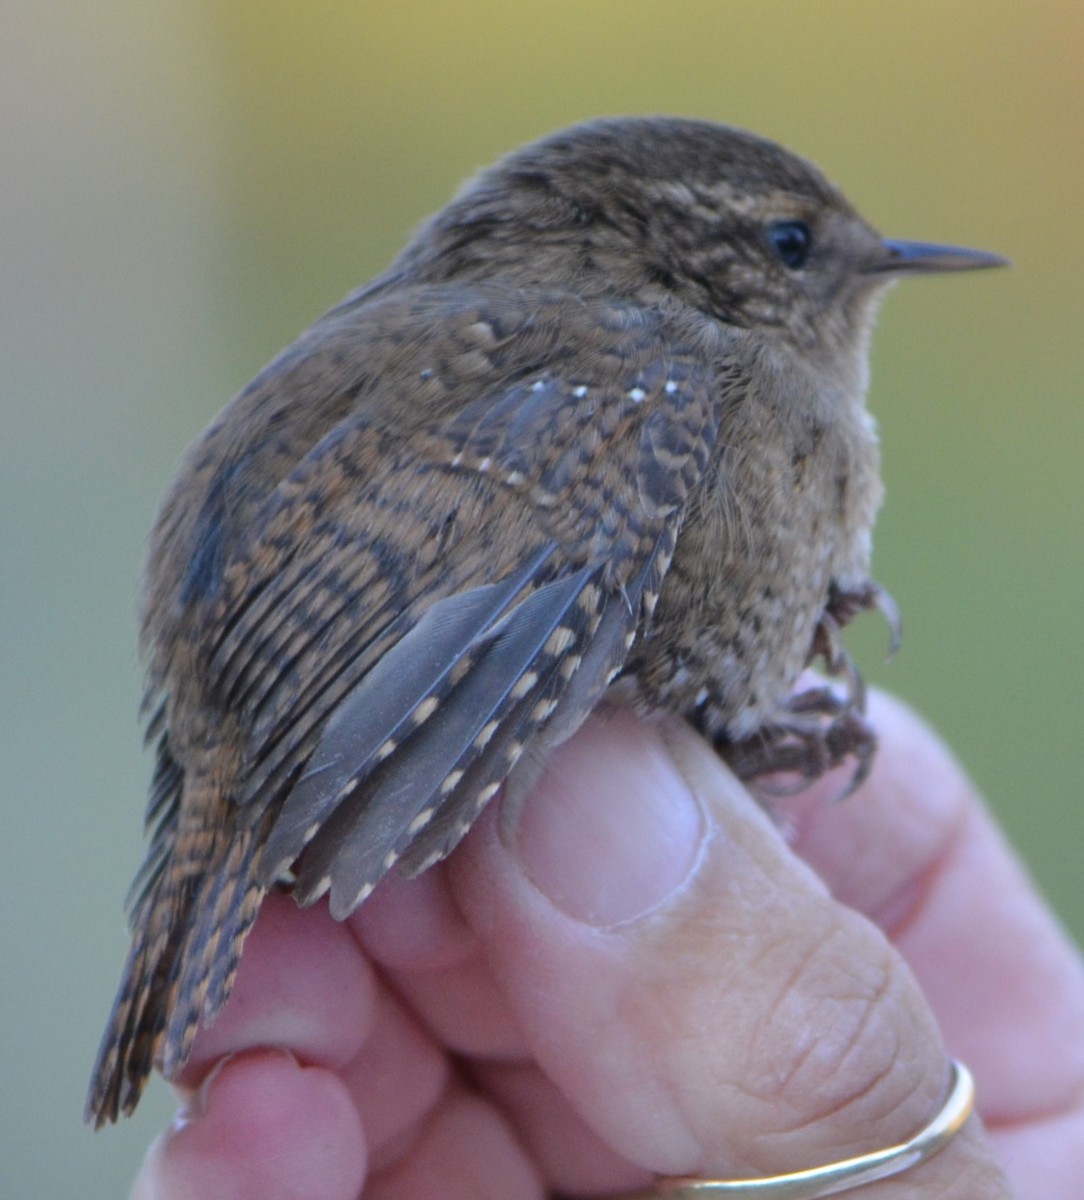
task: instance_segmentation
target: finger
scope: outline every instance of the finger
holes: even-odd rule
[[[542,1200],[547,1193],[536,1172],[502,1117],[484,1100],[461,1089],[446,1098],[397,1166],[372,1178],[365,1190],[365,1200]]]
[[[315,1064],[337,1069],[363,1127],[371,1167],[377,1170],[410,1153],[423,1125],[442,1099],[450,1076],[446,1051],[375,977],[350,927],[333,922],[323,904],[303,911],[284,895],[269,895],[249,939],[230,1001],[216,1022],[200,1032],[182,1082],[193,1087],[223,1057],[265,1045],[281,1047],[307,1066]],[[477,957],[477,944],[447,898],[436,876],[409,883],[393,879],[375,907],[374,940],[387,939],[387,954],[418,966],[420,978],[452,969],[464,953]],[[228,1133],[221,1133],[222,1109],[204,1116],[201,1135],[206,1141],[216,1136],[228,1142]],[[462,996],[462,984],[451,993]]]
[[[306,1063],[340,1068],[357,1054],[370,1033],[376,1012],[376,989],[372,970],[348,930],[331,919],[324,906],[302,911],[286,895],[268,895],[247,942],[230,1000],[210,1027],[199,1030],[190,1057],[179,1082],[190,1087],[201,1080],[210,1066],[225,1055],[261,1046],[282,1046]]]
[[[474,933],[469,929],[449,893],[443,867],[438,867],[408,881],[394,873],[386,877],[370,898],[347,921],[348,927],[397,993],[407,1001],[434,1039],[455,1053],[522,1060],[528,1052],[505,999],[495,981]]]
[[[449,1058],[431,1036],[392,994],[381,988],[375,1024],[363,1049],[343,1070],[342,1079],[352,1097],[364,1127],[371,1171],[380,1172],[404,1157],[419,1138],[426,1122],[448,1092],[452,1076]]]
[[[506,844],[489,814],[448,872],[454,894],[478,937],[535,1057],[578,1113],[621,1158],[661,1174],[741,1176],[796,1170],[907,1140],[943,1103],[948,1071],[936,1026],[905,966],[866,920],[834,902],[811,870],[788,850],[777,830],[701,741],[681,725],[644,725],[623,712],[592,722],[557,753]],[[939,1196],[995,1197],[1006,1194],[974,1125],[922,1169]],[[885,1197],[906,1194],[884,1183]]]
[[[439,971],[459,964],[477,953],[478,943],[449,894],[443,870],[438,867],[409,880],[392,870],[370,897],[345,922],[370,957],[389,970],[420,971]]]
[[[186,1111],[151,1147],[133,1191],[133,1200],[185,1200],[212,1196],[219,1200],[304,1200],[317,1194],[324,1200],[354,1200],[360,1193],[366,1165],[365,1145],[356,1110],[343,1084],[329,1070],[303,1067],[282,1052],[264,1051],[231,1058],[209,1077]]]
[[[977,1077],[983,1115],[1022,1195],[1050,1197],[1076,1195],[1084,1165],[1084,1135],[1068,1136],[1067,1130],[1084,1131],[1084,967],[1080,956],[1040,897],[959,765],[925,724],[900,702],[876,693],[871,698],[871,717],[881,734],[882,748],[867,786],[843,805],[824,804],[825,783],[795,807],[795,847],[818,871],[839,898],[869,914],[889,933],[915,972],[939,1020],[951,1052],[968,1063]]]
[[[652,1178],[651,1173],[621,1157],[588,1125],[570,1100],[539,1067],[533,1064],[512,1064],[484,1062],[472,1065],[471,1077],[502,1110],[554,1194],[562,1196],[583,1195],[590,1196],[632,1192],[648,1187]]]

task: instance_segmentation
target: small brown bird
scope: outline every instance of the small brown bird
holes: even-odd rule
[[[975,251],[882,239],[815,168],[773,144],[732,128],[666,117],[590,122],[525,147],[486,171],[422,228],[386,273],[328,312],[237,396],[191,449],[156,521],[147,571],[142,646],[148,665],[148,737],[158,753],[146,821],[151,848],[131,892],[132,946],[90,1086],[86,1117],[99,1125],[134,1109],[153,1065],[172,1078],[184,1064],[199,1022],[210,1022],[228,998],[246,935],[269,888],[287,886],[304,906],[329,893],[331,914],[345,917],[394,864],[413,874],[448,855],[498,788],[522,796],[549,748],[571,734],[606,693],[645,711],[666,709],[688,717],[746,777],[785,767],[811,777],[855,753],[861,771],[874,743],[861,715],[861,686],[838,642],[839,627],[882,595],[870,578],[871,529],[881,497],[875,429],[865,407],[868,341],[878,298],[901,274],[995,266],[1005,260]],[[820,688],[792,696],[799,673],[816,656],[853,680],[846,700]]]

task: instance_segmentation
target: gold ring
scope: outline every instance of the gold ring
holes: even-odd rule
[[[883,1150],[788,1174],[744,1180],[717,1180],[689,1177],[660,1178],[651,1190],[623,1196],[619,1200],[818,1200],[899,1174],[933,1157],[960,1131],[973,1111],[975,1097],[974,1080],[964,1064],[951,1060],[952,1082],[946,1102],[930,1123],[909,1140]]]

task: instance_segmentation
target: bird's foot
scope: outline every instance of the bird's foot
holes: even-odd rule
[[[716,740],[718,750],[742,780],[761,780],[766,776],[790,776],[794,783],[760,783],[761,789],[779,795],[798,791],[851,758],[855,767],[840,799],[854,792],[867,777],[872,765],[878,739],[865,717],[866,695],[863,679],[841,639],[841,627],[861,610],[879,607],[886,613],[896,643],[898,623],[891,599],[875,584],[859,592],[835,592],[815,631],[810,660],[821,659],[828,674],[843,681],[842,691],[825,684],[811,686],[790,696],[776,717],[751,736],[740,741]]]
[[[761,782],[760,786],[774,795],[789,794],[803,789],[824,774],[852,758],[855,767],[839,798],[849,795],[866,779],[871,769],[877,743],[876,734],[861,712],[847,705],[826,688],[815,688],[794,696],[791,717],[784,714],[749,738],[718,747],[732,770],[744,781],[763,781],[766,776],[792,777],[794,783]],[[827,714],[830,708],[826,701],[821,708],[821,697],[825,692],[832,696],[831,706],[839,709],[827,720],[816,719],[811,713]]]
[[[894,655],[900,644],[902,629],[900,611],[893,597],[879,584],[871,580],[858,588],[845,590],[834,584],[830,590],[824,615],[833,622],[838,630],[844,627],[859,614],[866,611],[879,610],[889,627],[889,658]],[[815,641],[813,649],[813,658],[819,651]]]

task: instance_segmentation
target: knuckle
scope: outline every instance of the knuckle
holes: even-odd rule
[[[747,1078],[751,1093],[760,1101],[776,1105],[792,1128],[841,1120],[853,1127],[900,1108],[922,1079],[914,1046],[929,1037],[936,1046],[939,1040],[912,976],[896,952],[876,930],[856,914],[845,911],[836,914],[816,940],[795,957],[790,969],[782,972],[774,1000],[762,1013],[750,1044]]]

